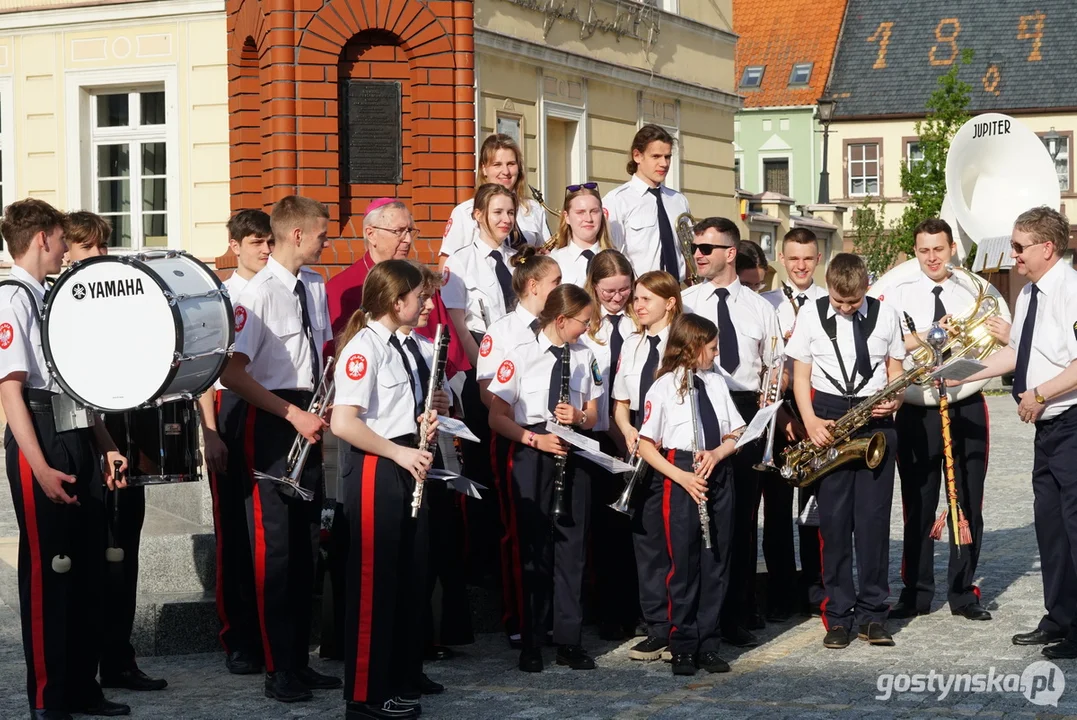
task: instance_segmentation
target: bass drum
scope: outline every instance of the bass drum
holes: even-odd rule
[[[156,403],[195,397],[213,385],[223,370],[234,340],[233,309],[222,283],[206,265],[186,253],[175,251],[153,251],[132,255],[95,257],[74,264],[50,290],[44,309],[43,348],[48,367],[64,391],[82,404],[104,412],[122,412]]]

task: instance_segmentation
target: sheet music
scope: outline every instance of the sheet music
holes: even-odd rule
[[[780,399],[775,402],[759,410],[737,442],[736,447],[738,449],[748,443],[752,442],[763,434],[769,424],[772,417],[782,405],[784,400]]]
[[[480,442],[479,438],[467,427],[465,423],[457,419],[444,416],[438,414],[439,432],[473,442]]]
[[[936,379],[961,381],[973,375],[986,367],[984,364],[972,359],[964,358],[958,358],[947,363],[930,376]]]
[[[549,419],[546,424],[547,431],[558,436],[566,442],[582,450],[586,450],[596,453],[600,453],[600,447],[598,441],[589,438],[573,430],[569,427],[560,425]]]
[[[610,472],[618,473],[633,472],[634,466],[619,459],[599,451],[579,450],[578,455],[591,461]]]

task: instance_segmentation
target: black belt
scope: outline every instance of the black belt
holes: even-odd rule
[[[549,432],[546,428],[546,423],[544,420],[543,422],[527,425],[522,426],[524,430],[538,434],[549,434]]]
[[[1064,420],[1068,420],[1070,416],[1077,412],[1077,405],[1069,407],[1056,417],[1046,420],[1040,420],[1035,423],[1036,427],[1048,427],[1056,423]]]
[[[31,388],[24,388],[23,393],[24,399],[29,410],[36,413],[43,414],[53,414],[52,400],[58,393],[51,392],[43,389]]]
[[[418,447],[418,435],[414,433],[398,436],[393,438],[389,441],[395,444],[410,447]]]
[[[735,401],[740,400],[740,401],[755,400],[757,399],[760,393],[753,391],[730,391],[731,398]]]
[[[817,402],[821,405],[833,408],[839,408],[850,409],[871,396],[850,396],[827,393],[815,390],[812,399],[813,403]]]

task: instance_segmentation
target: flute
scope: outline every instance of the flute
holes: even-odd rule
[[[437,326],[434,342],[434,351],[435,363],[427,385],[424,405],[423,418],[420,425],[418,447],[419,451],[425,451],[429,448],[428,436],[431,422],[430,415],[433,408],[433,394],[441,388],[441,380],[445,369],[450,336],[442,323]],[[417,518],[422,503],[425,479],[416,482],[411,505],[411,518]]]

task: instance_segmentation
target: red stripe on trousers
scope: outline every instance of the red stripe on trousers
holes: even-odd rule
[[[667,575],[665,584],[667,592],[667,619],[671,622],[670,635],[677,629],[672,624],[672,599],[669,589],[670,584],[675,571],[675,565],[671,537],[670,507],[672,482],[667,476],[663,484],[663,493],[662,510],[667,550],[670,560],[670,569]],[[676,450],[669,450],[666,459],[673,465]]]
[[[43,594],[43,582],[41,557],[33,473],[27,460],[20,449],[18,457],[19,463],[20,481],[24,507],[24,514],[30,558],[30,605],[32,648],[35,683],[35,709],[44,709],[44,692],[47,681],[44,641]]]
[[[253,405],[248,405],[246,418],[244,450],[252,484],[252,490],[254,545],[254,575],[258,616],[264,651],[266,672],[275,672],[273,656],[266,626],[265,605],[265,566],[266,562],[265,529],[263,524],[262,505],[258,482],[254,477],[255,457],[255,433],[256,409]]]
[[[509,512],[511,529],[511,535],[514,540],[512,544],[513,562],[513,575],[515,579],[518,621],[522,625],[524,618],[524,596],[522,576],[522,567],[520,555],[520,542],[515,503],[514,488],[511,480],[514,466],[513,459],[517,442],[510,442],[508,452],[506,471],[506,476],[509,480],[508,485]]]
[[[367,701],[371,648],[375,561],[374,553],[375,531],[375,489],[377,465],[380,456],[367,454],[364,458],[361,480],[360,516],[361,520],[361,579],[355,672],[353,688],[353,700],[359,702]]]
[[[215,599],[217,614],[222,626],[219,635],[219,640],[226,653],[230,653],[225,637],[230,629],[230,624],[227,614],[223,594],[223,532],[221,531],[220,512],[219,506],[220,502],[219,479],[216,473],[210,471],[209,476],[212,498],[212,507],[215,533],[216,559],[216,580]],[[214,416],[219,418],[221,401],[221,390],[216,390],[214,398]]]
[[[501,621],[503,625],[507,625],[511,617],[510,608],[514,605],[513,590],[509,582],[509,577],[512,572],[512,547],[513,539],[509,525],[510,521],[506,498],[506,493],[511,491],[509,484],[500,474],[497,459],[496,445],[497,441],[496,437],[491,437],[490,444],[490,460],[496,491],[498,496],[499,514],[502,525],[502,534],[499,545],[499,553],[501,565],[502,602],[503,608]]]
[[[824,575],[824,564],[823,559],[824,541],[820,527],[818,533],[820,552],[820,580],[823,585],[824,591],[824,598],[820,606],[820,616],[825,629],[828,631],[830,630],[826,617],[826,609],[829,599],[829,595],[825,593],[826,587],[822,579]]]

